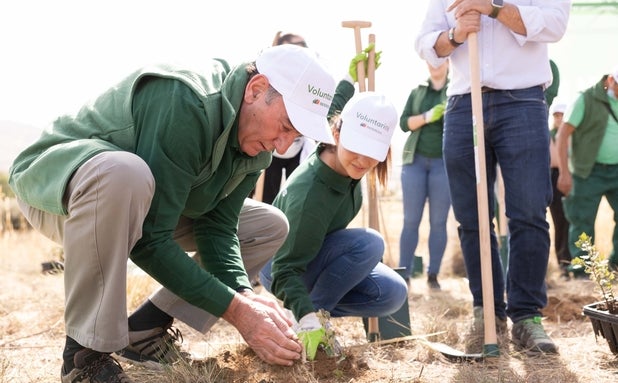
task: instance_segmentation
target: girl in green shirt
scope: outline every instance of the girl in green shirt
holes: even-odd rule
[[[376,171],[378,180],[384,185],[390,156],[390,141],[398,121],[398,115],[392,104],[382,95],[371,92],[364,92],[352,97],[339,116],[333,118],[332,123],[335,145],[320,144],[315,152],[293,172],[272,204],[285,213],[290,225],[288,237],[273,259],[259,272],[263,286],[281,300],[299,322],[297,329],[299,337],[305,344],[309,358],[322,340],[324,330],[315,313],[322,308],[334,317],[351,316],[384,316],[397,311],[407,299],[407,285],[401,276],[381,262],[385,248],[383,236],[371,228],[346,228],[362,207],[361,178],[371,171]]]

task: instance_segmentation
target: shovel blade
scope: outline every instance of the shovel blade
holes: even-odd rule
[[[450,361],[455,362],[468,362],[481,361],[485,359],[482,353],[467,354],[461,351],[455,349],[443,343],[431,342],[427,342],[428,346],[434,350],[441,353],[444,356]]]
[[[492,345],[487,345],[483,348],[487,351],[483,353],[465,353],[461,351],[455,349],[443,343],[424,341],[429,347],[445,356],[449,361],[461,363],[462,362],[473,362],[484,361],[486,357],[494,357],[499,356],[499,352],[497,348]]]

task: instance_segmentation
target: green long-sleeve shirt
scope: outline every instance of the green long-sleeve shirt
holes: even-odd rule
[[[358,213],[362,205],[362,197],[360,181],[337,173],[319,158],[319,154],[323,149],[319,148],[294,170],[273,202],[274,206],[282,210],[288,219],[290,230],[285,242],[274,257],[272,267],[272,281],[271,291],[275,296],[283,301],[285,307],[291,310],[298,320],[315,309],[301,278],[309,263],[319,252],[326,236],[331,232],[345,228]],[[330,116],[338,114],[354,93],[354,86],[345,80],[338,84],[329,112]]]
[[[359,181],[335,172],[319,158],[320,149],[317,150],[292,173],[286,184],[272,204],[282,210],[288,218],[290,229],[287,239],[274,257],[272,267],[272,283],[271,290],[275,296],[283,301],[285,307],[291,310],[298,319],[315,310],[306,288],[301,278],[308,265],[320,251],[325,238],[329,233],[346,228],[359,211],[362,205],[361,185]]]
[[[415,152],[429,158],[442,158],[443,127],[444,121],[443,117],[437,120],[411,132],[407,138],[402,151],[402,164],[404,165],[413,163]],[[421,84],[412,90],[407,100],[400,118],[400,127],[402,131],[406,133],[410,132],[407,121],[409,117],[426,112],[435,106],[446,101],[446,91],[448,83],[439,90],[435,90],[431,85],[431,79],[427,83]]]
[[[79,111],[76,116],[64,116],[54,122],[53,129],[45,132],[39,140],[19,155],[10,170],[10,183],[17,196],[31,206],[56,214],[67,214],[62,198],[71,174],[82,164],[97,154],[109,150],[121,150],[135,153],[145,161],[154,176],[156,187],[151,206],[143,224],[143,235],[131,252],[131,259],[164,286],[190,303],[219,316],[227,309],[237,288],[251,287],[242,263],[237,235],[238,218],[244,199],[253,188],[260,171],[268,166],[272,154],[264,152],[252,158],[239,151],[237,117],[248,76],[244,64],[232,70],[223,60],[214,60],[206,66],[197,70],[167,66],[145,68],[134,73]],[[203,268],[193,261],[172,238],[180,215],[194,219],[194,234]]]

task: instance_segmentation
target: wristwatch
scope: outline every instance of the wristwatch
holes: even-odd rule
[[[490,18],[497,18],[500,11],[503,8],[504,4],[504,0],[492,0],[491,3],[492,7],[492,11],[489,15]]]
[[[454,27],[453,27],[448,30],[448,39],[450,43],[453,47],[457,47],[463,44],[462,42],[457,42],[454,38]]]

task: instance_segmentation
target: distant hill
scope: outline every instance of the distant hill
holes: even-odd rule
[[[0,120],[0,172],[7,173],[15,157],[26,147],[33,142],[40,136],[42,129],[27,124],[11,121]]]

